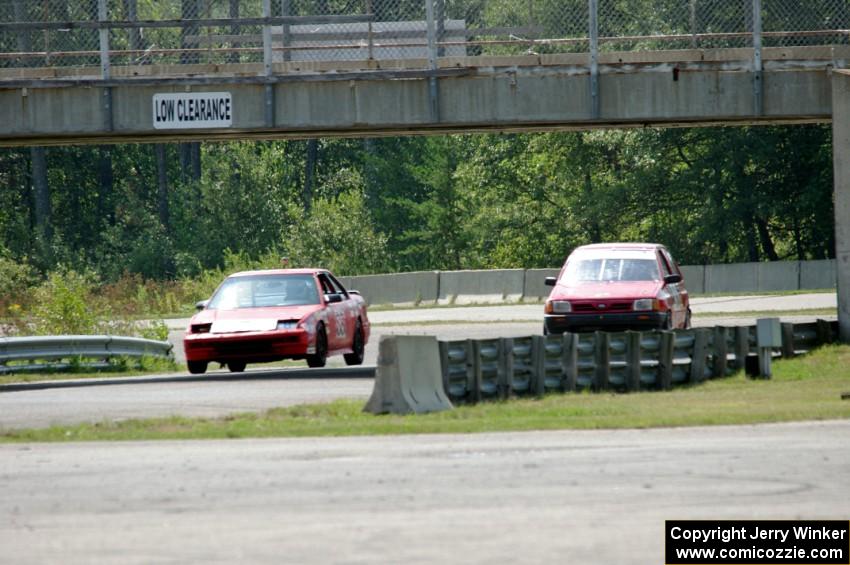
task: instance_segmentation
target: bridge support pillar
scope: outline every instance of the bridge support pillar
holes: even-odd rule
[[[837,289],[838,299],[838,314],[841,342],[850,343],[850,70],[834,70],[832,84],[834,182],[834,193]]]

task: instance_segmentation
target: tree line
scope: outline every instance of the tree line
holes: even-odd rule
[[[589,242],[651,240],[667,244],[683,264],[795,259],[821,259],[835,256],[830,128],[809,124],[805,126],[604,131],[532,134],[470,135],[368,139],[81,146],[0,150],[0,260],[47,273],[59,266],[97,272],[104,281],[118,280],[125,272],[152,279],[190,278],[223,265],[228,254],[275,263],[284,255],[294,264],[323,265],[345,275],[410,270],[558,266],[573,247]]]

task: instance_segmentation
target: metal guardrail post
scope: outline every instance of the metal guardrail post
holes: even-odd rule
[[[448,352],[449,348],[449,344],[443,340],[438,343],[440,357],[443,387],[444,392],[448,395],[450,394],[449,381],[449,356]]]
[[[724,377],[726,374],[728,349],[727,344],[727,328],[719,326],[714,328],[713,351],[713,357],[712,378]]]
[[[577,346],[578,338],[574,333],[565,332],[562,336],[562,353],[561,358],[562,368],[564,375],[564,390],[570,392],[575,392],[576,388],[577,372],[577,363],[578,353]]]
[[[482,371],[481,348],[481,342],[477,340],[467,340],[468,363],[470,364],[471,384],[471,397],[474,403],[479,403],[482,399]]]
[[[749,329],[744,326],[734,328],[735,360],[734,366],[736,371],[742,370],[745,368],[746,360],[749,350]]]
[[[794,327],[793,323],[788,323],[786,322],[781,324],[782,340],[782,357],[789,359],[794,357],[796,353],[794,342]]]
[[[607,390],[610,386],[610,336],[607,332],[597,331],[595,334],[595,362],[596,366],[595,377],[596,390]]]
[[[753,34],[753,85],[754,115],[759,116],[763,115],[763,72],[762,49],[762,19],[761,0],[752,0]]]
[[[507,375],[508,361],[508,352],[506,348],[506,339],[499,339],[498,341],[497,374],[497,394],[498,398],[504,400],[509,396],[510,386],[510,382]]]
[[[598,13],[598,0],[588,0],[589,14],[589,47],[590,89],[591,119],[600,119],[599,81],[598,58],[599,48]]]
[[[830,322],[819,318],[816,322],[817,323],[818,345],[821,345],[833,343],[833,334]]]
[[[111,77],[111,66],[109,48],[109,38],[110,30],[107,28],[102,28],[98,30],[99,38],[100,59],[101,69],[101,76],[103,80],[109,80]],[[104,87],[102,93],[102,109],[105,128],[108,131],[112,131],[114,126],[112,112],[112,87]],[[107,0],[97,0],[98,22],[108,22],[108,5]]]
[[[661,390],[669,390],[672,386],[672,380],[675,338],[675,333],[671,331],[664,331],[660,333],[659,359],[658,366],[658,385]]]
[[[545,343],[545,336],[539,335],[535,335],[532,339],[532,381],[531,386],[534,390],[534,394],[538,396],[543,396],[545,392],[545,360],[546,356]]]
[[[503,352],[502,357],[504,365],[504,397],[509,397],[513,395],[514,363],[514,342],[513,338],[507,338],[502,340],[502,344]]]
[[[429,69],[433,71],[437,69],[437,56],[438,58],[436,35],[436,28],[434,4],[434,0],[425,0],[426,12],[426,24],[428,51],[428,59]],[[429,100],[431,121],[435,123],[440,121],[439,98],[437,80],[434,75],[429,78]]]
[[[632,331],[627,332],[626,355],[626,360],[627,364],[626,371],[627,390],[632,392],[639,391],[640,387],[641,365],[641,333]]]
[[[702,382],[705,380],[705,375],[707,351],[709,336],[709,331],[705,329],[694,329],[694,341],[693,350],[691,356],[690,379],[691,384]]]
[[[271,26],[265,23],[262,27],[263,53],[263,72],[265,77],[271,77],[273,73],[272,39]],[[266,127],[274,127],[274,86],[271,84],[266,84],[264,94],[265,110],[264,114]],[[264,19],[272,17],[271,8],[271,0],[262,0],[262,10]]]

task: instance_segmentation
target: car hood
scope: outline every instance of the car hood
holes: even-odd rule
[[[655,298],[663,286],[661,281],[623,281],[619,282],[584,283],[567,285],[559,282],[552,290],[549,297],[550,300],[567,299],[577,300],[584,299],[602,299],[606,298],[623,299]]]
[[[191,318],[190,324],[200,324],[222,322],[247,322],[269,320],[274,320],[275,324],[279,320],[300,320],[313,313],[323,309],[322,305],[307,305],[280,307],[226,309],[222,310],[214,309],[204,309]]]

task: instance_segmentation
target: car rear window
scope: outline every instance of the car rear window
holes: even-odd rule
[[[624,257],[584,258],[579,257],[569,261],[563,279],[568,284],[587,282],[643,281],[651,281],[660,279],[657,262],[650,258],[628,258]]]
[[[232,277],[225,280],[208,303],[207,309],[225,309],[248,308],[273,307],[318,304],[319,299],[314,278],[308,274],[302,275],[263,275]]]

